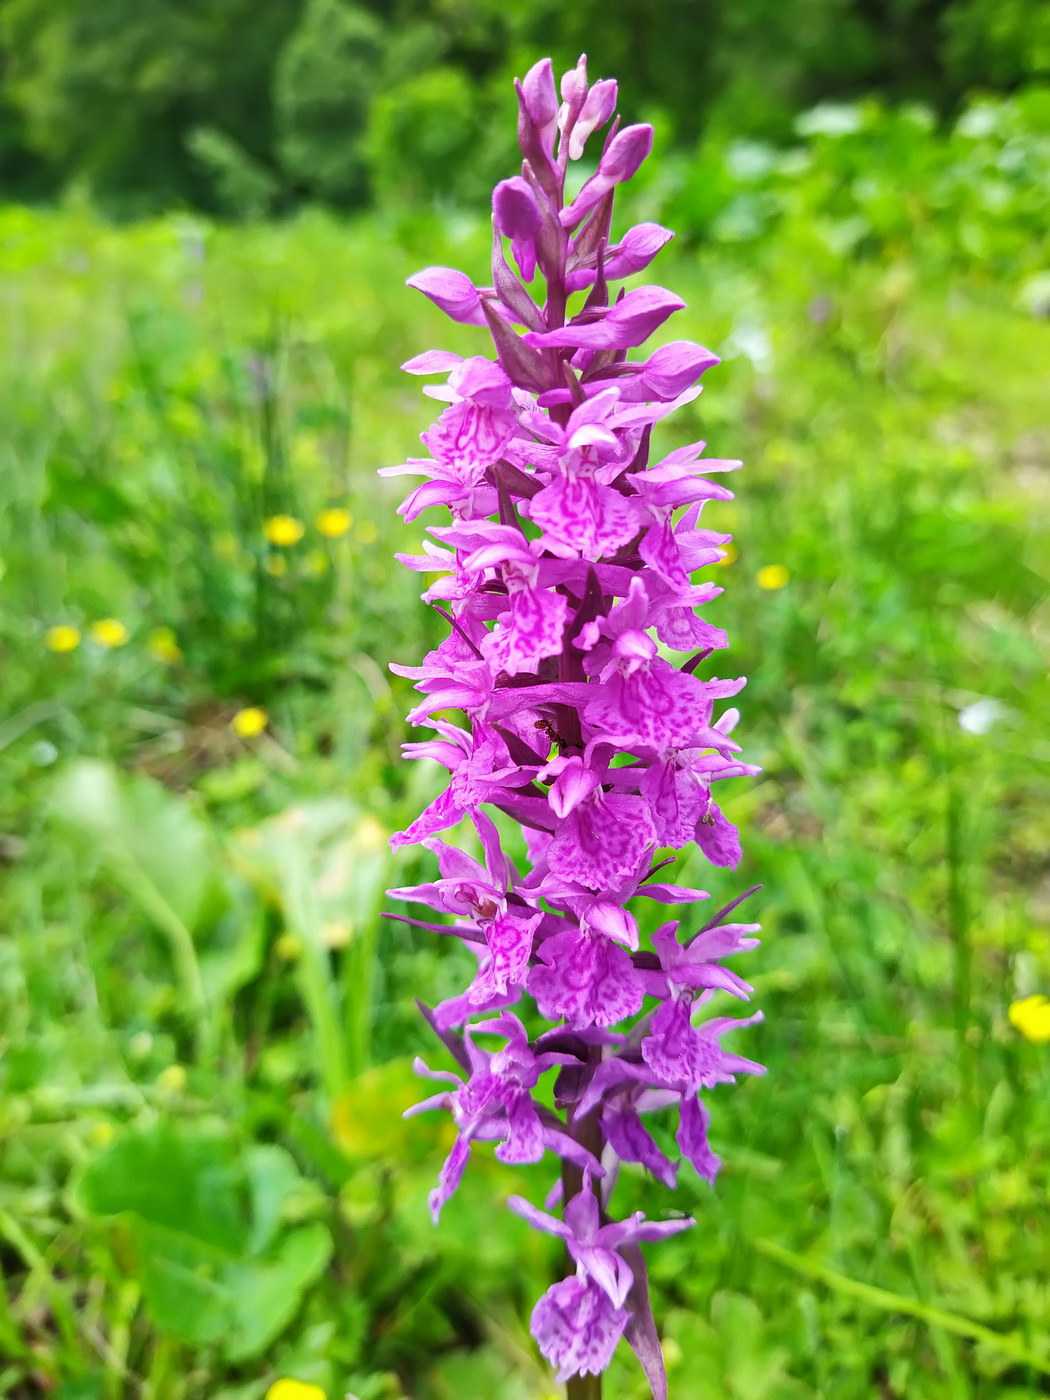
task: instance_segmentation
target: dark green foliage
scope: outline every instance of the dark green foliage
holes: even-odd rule
[[[301,9],[295,0],[185,0],[177,5],[160,0],[112,0],[84,5],[77,0],[7,0],[0,12],[4,88],[9,102],[23,115],[26,146],[45,164],[55,185],[81,181],[127,210],[208,197],[209,186],[187,143],[197,127],[215,128],[253,159],[265,163],[272,157],[271,90],[276,57],[293,32]]]
[[[689,145],[705,132],[784,139],[797,109],[875,91],[890,100],[922,100],[937,114],[950,114],[969,88],[1003,91],[1050,77],[1050,22],[1042,0],[639,0],[520,0],[235,0],[6,0],[0,8],[0,166],[8,192],[55,194],[71,184],[89,188],[111,208],[126,213],[186,203],[242,217],[316,198],[344,207],[403,199],[472,202],[512,159],[512,123],[506,118],[510,78],[547,52],[566,67],[585,49],[595,71],[620,77],[626,112],[659,118],[674,142]]]
[[[990,88],[1015,85],[1031,79],[1046,79],[1050,69],[1050,12],[1042,0],[967,0],[949,7],[943,26],[945,36],[944,57],[947,70],[956,83]]]
[[[363,142],[371,105],[381,88],[388,37],[384,24],[365,7],[338,0],[308,0],[301,23],[280,57],[274,87],[276,146],[281,166],[305,191],[337,202],[358,203],[367,195],[367,168]]]

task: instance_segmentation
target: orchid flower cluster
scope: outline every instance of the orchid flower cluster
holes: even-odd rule
[[[532,1333],[563,1381],[601,1374],[624,1334],[639,1356],[657,1398],[667,1390],[639,1245],[685,1229],[691,1219],[613,1221],[610,1195],[620,1162],[638,1163],[670,1187],[678,1169],[643,1124],[647,1112],[677,1105],[679,1152],[709,1181],[718,1170],[701,1091],[763,1067],[722,1046],[723,1034],[760,1017],[693,1019],[718,990],[747,1001],[751,989],[724,959],[755,946],[757,925],[732,922],[733,904],[689,936],[671,918],[642,947],[633,901],[689,906],[707,894],[660,879],[656,851],[698,845],[712,864],[734,868],[740,857],[739,835],[712,797],[712,783],[759,770],[743,762],[731,734],[738,712],[715,708],[742,688],[743,679],[701,679],[697,668],[728,639],[695,611],[722,590],[692,574],[722,559],[729,536],[699,527],[704,502],[732,498],[712,477],[742,464],[709,457],[697,441],[650,462],[653,425],[701,393],[696,381],[718,358],[692,341],[672,341],[643,358],[628,358],[685,303],[661,287],[612,288],[645,269],[673,234],[646,222],[613,239],[613,198],[650,153],[652,128],[615,121],[616,81],[589,82],[583,57],[556,88],[551,62],[544,59],[517,85],[522,172],[493,191],[492,285],[479,287],[460,271],[432,266],[408,280],[455,321],[488,329],[495,356],[428,351],[403,366],[410,374],[448,377],[423,392],[449,405],[421,439],[430,455],[384,471],[425,477],[399,507],[408,522],[435,505],[448,508],[452,524],[431,526],[422,556],[398,556],[409,569],[439,576],[423,595],[449,622],[449,636],[417,666],[393,666],[423,694],[408,718],[437,736],[405,746],[408,757],[434,759],[450,773],[447,787],[392,843],[420,843],[436,857],[439,879],[390,892],[454,920],[419,925],[460,939],[477,958],[476,976],[462,993],[425,1013],[463,1071],[461,1075],[416,1069],[448,1085],[411,1112],[438,1107],[451,1111],[458,1133],[430,1201],[435,1221],[463,1175],[474,1140],[494,1141],[498,1160],[518,1164],[561,1158],[561,1176],[546,1203],[560,1218],[513,1196],[509,1205],[534,1226],[564,1239],[573,1272],[542,1295],[532,1314]],[[567,202],[566,172],[602,127],[609,127],[596,170]],[[445,842],[439,834],[467,818],[477,832],[481,861]],[[487,808],[519,826],[528,858],[516,867]],[[541,1075],[556,1068],[553,1109],[536,1096]],[[528,1021],[554,1023],[533,1038],[513,1009],[529,996]]]

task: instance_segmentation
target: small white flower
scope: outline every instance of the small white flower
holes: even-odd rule
[[[962,709],[958,717],[959,726],[970,734],[981,736],[989,732],[1007,713],[1007,707],[997,700],[990,697],[981,698]]]

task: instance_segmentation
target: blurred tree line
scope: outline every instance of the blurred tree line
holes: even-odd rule
[[[1001,91],[1050,77],[1050,5],[1044,0],[573,0],[243,0],[0,0],[0,178],[4,198],[46,199],[71,186],[85,189],[117,213],[134,214],[181,204],[241,215],[280,210],[307,198],[342,206],[423,198],[475,199],[514,160],[512,123],[507,120],[507,79],[548,51],[565,66],[587,50],[595,73],[620,77],[628,113],[659,119],[673,141],[692,144],[704,130],[770,138],[787,133],[793,113],[815,102],[877,91],[893,99],[919,99],[945,115],[973,88]]]

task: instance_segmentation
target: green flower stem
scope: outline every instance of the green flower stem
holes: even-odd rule
[[[127,891],[167,937],[176,974],[186,1008],[193,1020],[196,1051],[199,1062],[210,1065],[215,1053],[215,1040],[200,966],[192,933],[134,859],[123,850],[109,852],[110,862],[119,875]]]

